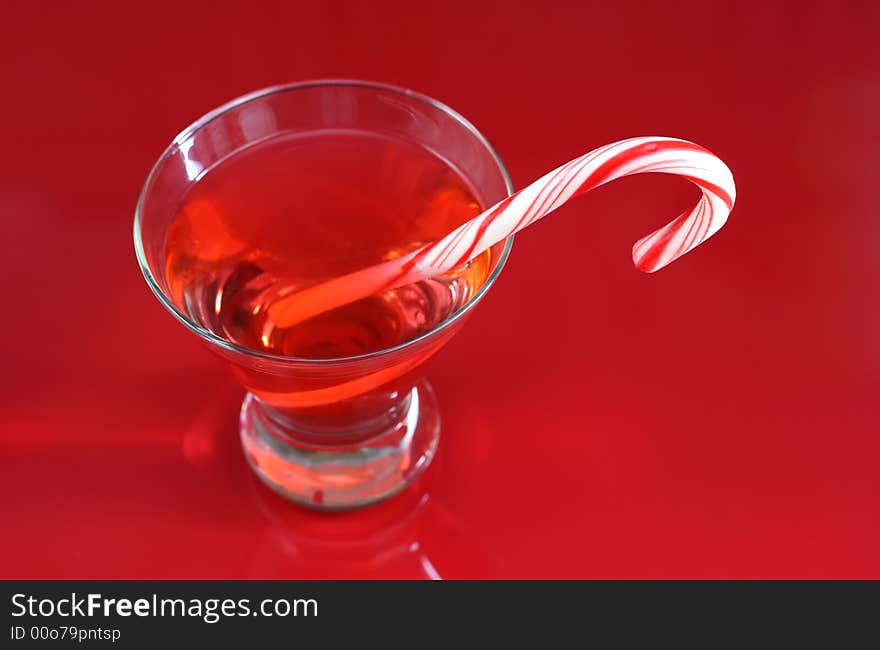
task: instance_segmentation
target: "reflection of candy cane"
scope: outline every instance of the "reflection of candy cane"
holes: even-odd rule
[[[269,308],[270,316],[277,326],[286,327],[328,310],[374,294],[448,272],[553,211],[573,198],[615,179],[634,174],[653,172],[674,174],[691,181],[701,189],[703,195],[696,206],[634,244],[632,254],[636,267],[643,271],[654,272],[689,251],[719,230],[726,221],[735,199],[735,186],[731,172],[723,162],[703,147],[683,140],[661,137],[640,137],[621,141],[596,149],[556,169],[462,225],[441,239],[395,259],[344,275],[284,297]]]

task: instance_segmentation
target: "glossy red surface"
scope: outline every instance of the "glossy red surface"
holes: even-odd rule
[[[879,13],[875,3],[701,3],[571,3],[514,6],[469,2],[466,10],[415,2],[338,3],[173,3],[131,11],[126,3],[12,3],[0,24],[3,148],[0,194],[3,294],[2,448],[0,452],[0,577],[225,577],[880,577],[880,390],[880,225],[876,199],[880,104]],[[209,109],[241,93],[283,81],[330,76],[365,78],[408,86],[441,99],[471,118],[503,155],[518,187],[577,154],[620,137],[659,133],[703,143],[727,161],[738,180],[739,200],[728,225],[707,244],[653,277],[631,267],[630,242],[689,204],[695,190],[671,178],[630,178],[590,194],[519,237],[507,269],[464,331],[431,364],[428,372],[444,408],[444,436],[437,461],[416,490],[369,510],[326,516],[289,506],[255,482],[240,453],[235,420],[242,392],[204,348],[162,309],[139,276],[131,244],[132,209],[151,163],[179,129]]]

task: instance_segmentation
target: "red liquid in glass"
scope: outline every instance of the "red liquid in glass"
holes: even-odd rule
[[[442,236],[482,211],[479,202],[458,173],[437,156],[415,144],[362,132],[333,130],[300,136],[278,137],[244,150],[211,169],[189,191],[167,231],[166,273],[173,300],[191,318],[223,338],[255,350],[292,357],[322,359],[357,355],[397,345],[430,330],[470,300],[486,279],[491,265],[488,252],[451,274],[388,291],[333,310],[288,328],[279,327],[269,316],[269,307],[281,297],[324,280],[401,255]]]

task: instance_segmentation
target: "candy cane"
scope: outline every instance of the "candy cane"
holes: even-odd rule
[[[283,297],[269,308],[270,317],[277,326],[288,327],[328,310],[380,292],[446,273],[479,255],[494,245],[530,225],[576,197],[621,177],[643,173],[668,173],[687,179],[700,188],[702,196],[694,207],[635,243],[631,251],[635,267],[646,272],[657,271],[709,238],[724,225],[735,201],[735,184],[729,168],[716,156],[701,146],[684,140],[664,137],[638,137],[617,142],[594,150],[556,169],[457,228],[441,239],[395,259],[347,274]]]

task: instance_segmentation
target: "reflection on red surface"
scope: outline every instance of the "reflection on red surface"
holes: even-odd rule
[[[8,99],[1,104],[6,166],[0,176],[4,289],[2,403],[0,576],[5,577],[791,577],[880,576],[879,500],[880,270],[875,253],[880,231],[873,188],[880,108],[880,62],[874,54],[880,18],[874,4],[791,8],[782,1],[729,8],[705,3],[574,5],[505,13],[471,2],[467,21],[453,11],[424,16],[414,3],[384,2],[330,18],[322,6],[204,12],[200,7],[156,7],[142,16],[112,4],[46,10],[20,3],[0,25],[0,73]],[[518,186],[592,146],[637,134],[667,133],[705,144],[731,165],[741,193],[728,226],[698,251],[651,278],[632,270],[626,245],[691,197],[688,184],[643,177],[600,189],[519,238],[505,272],[469,324],[427,368],[444,412],[444,436],[427,486],[374,509],[331,517],[294,509],[254,483],[237,446],[236,415],[242,395],[211,356],[155,303],[134,264],[130,216],[142,178],[162,147],[182,125],[230,97],[280,81],[334,75],[378,79],[428,92],[466,114],[498,147]],[[166,48],[169,25],[196,25],[209,42],[191,34]],[[310,25],[290,39],[290,24]]]
[[[248,472],[245,482],[244,495],[259,518],[259,525],[255,527],[254,547],[243,567],[244,577],[333,577],[342,566],[351,577],[374,578],[404,578],[415,577],[437,579],[442,578],[421,545],[423,526],[437,526],[439,508],[432,502],[430,492],[431,472],[398,497],[372,508],[345,513],[323,513],[295,507],[273,493]],[[190,448],[200,450],[188,457],[205,475],[206,482],[223,475],[222,454],[238,455],[239,451],[209,433],[216,428],[195,430],[188,436]],[[440,524],[441,534],[448,536],[450,527]]]

